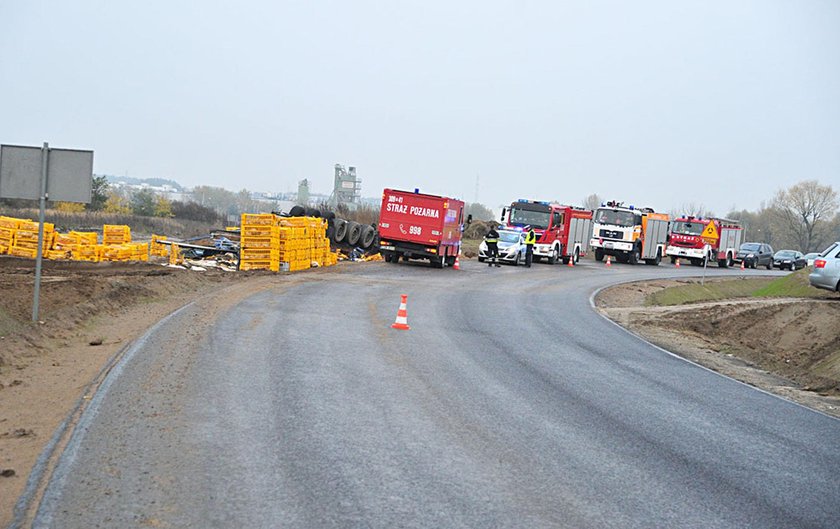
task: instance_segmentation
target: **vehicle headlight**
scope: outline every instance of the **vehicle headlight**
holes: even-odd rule
[[[751,253],[746,256],[747,258],[751,258],[755,257],[755,255]]]

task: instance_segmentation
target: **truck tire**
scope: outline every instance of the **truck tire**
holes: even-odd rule
[[[732,267],[733,261],[732,257],[730,253],[727,253],[725,258],[723,260],[719,260],[718,263],[719,267],[724,268]]]
[[[307,207],[306,210],[306,216],[311,217],[316,217],[316,218],[321,216],[321,211],[315,208]]]
[[[645,262],[648,265],[654,266],[658,266],[661,262],[661,254],[657,253],[657,256],[653,259],[646,259]]]
[[[298,217],[305,216],[306,214],[306,209],[304,206],[296,205],[291,208],[289,212],[289,216],[294,217]]]
[[[604,255],[604,253],[602,249],[598,248],[596,248],[594,253],[594,257],[596,261],[600,262],[603,261]]]
[[[670,261],[672,265],[676,263],[676,257],[671,256],[670,259]]]
[[[557,248],[553,248],[550,254],[547,258],[547,262],[551,265],[555,265],[558,261],[558,253],[559,253]]]
[[[357,245],[361,236],[362,230],[362,226],[358,223],[354,221],[349,221],[347,224],[347,232],[345,240],[349,245],[353,246]]]
[[[334,222],[335,231],[334,236],[334,242],[339,243],[344,241],[346,237],[348,225],[347,221],[343,219],[337,218]]]
[[[627,261],[629,264],[634,265],[638,264],[640,256],[640,252],[638,246],[635,246],[628,256]]]
[[[578,263],[579,265],[580,257],[580,252],[579,248],[576,248],[574,253],[573,260],[573,264],[577,265]]]
[[[329,222],[333,221],[334,220],[336,216],[334,212],[322,212],[322,218],[323,218]]]
[[[376,234],[376,230],[373,226],[367,225],[362,228],[360,240],[360,245],[363,249],[367,249],[371,247],[374,241]]]

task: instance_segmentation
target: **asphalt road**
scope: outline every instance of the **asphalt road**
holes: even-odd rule
[[[840,422],[695,366],[648,344],[599,316],[590,306],[590,295],[601,286],[630,279],[696,274],[699,269],[616,265],[610,269],[590,261],[578,267],[492,268],[466,261],[460,271],[381,263],[342,267],[342,272],[313,273],[310,280],[262,292],[223,313],[209,315],[193,305],[166,320],[133,348],[93,399],[43,495],[34,526],[62,528],[124,527],[338,527],[522,527],[837,528],[840,522]],[[410,331],[391,330],[402,293],[407,294]]]

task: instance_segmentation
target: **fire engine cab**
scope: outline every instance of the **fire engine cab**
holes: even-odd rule
[[[542,201],[519,199],[511,204],[509,208],[503,208],[501,221],[511,228],[524,228],[530,225],[534,230],[537,238],[534,246],[533,257],[535,262],[545,259],[549,264],[554,264],[560,259],[565,265],[571,260],[576,263],[589,251],[588,237],[591,231],[592,211],[581,208]]]
[[[667,253],[673,263],[679,258],[685,258],[695,265],[702,265],[705,259],[717,262],[719,266],[724,268],[732,265],[738,250],[741,244],[743,229],[737,221],[718,218],[705,218],[690,216],[684,216],[672,220]]]

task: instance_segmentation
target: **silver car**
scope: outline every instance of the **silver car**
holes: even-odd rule
[[[525,255],[524,233],[520,230],[504,229],[497,229],[500,236],[498,244],[499,262],[506,263],[517,265],[524,261]],[[478,262],[485,262],[488,258],[487,246],[484,241],[479,245]]]
[[[809,276],[810,286],[823,289],[840,292],[840,241],[834,243],[827,249],[821,253],[819,257],[814,260],[813,271]]]

